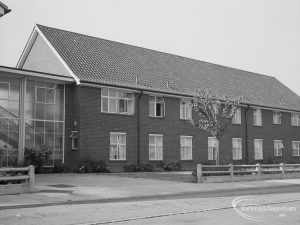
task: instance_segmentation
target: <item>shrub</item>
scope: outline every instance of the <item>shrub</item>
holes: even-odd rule
[[[63,164],[55,164],[52,170],[50,171],[53,173],[68,173],[72,172],[71,170],[67,165]]]
[[[140,167],[139,167],[135,164],[130,164],[128,165],[124,165],[123,167],[125,172],[139,172],[140,171]]]
[[[107,167],[106,163],[102,161],[95,161],[88,159],[86,159],[80,162],[77,172],[78,171],[80,173],[108,173],[110,172],[109,167]]]
[[[161,167],[166,171],[179,171],[181,169],[181,165],[179,161],[174,161],[170,160],[172,161],[162,161],[161,163]]]
[[[152,164],[148,163],[147,164],[141,165],[139,169],[140,172],[153,172],[154,170],[154,168]]]
[[[34,165],[36,168],[36,173],[42,172],[41,171],[44,164],[49,158],[49,156],[51,152],[49,146],[45,145],[43,145],[39,147],[34,149],[26,149],[25,152],[25,160],[24,165]]]
[[[154,170],[154,166],[149,163],[147,164],[146,164],[139,166],[135,165],[137,164],[132,164],[126,165],[123,167],[125,172],[153,172]]]

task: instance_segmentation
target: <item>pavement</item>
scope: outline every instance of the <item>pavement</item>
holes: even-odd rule
[[[300,179],[276,180],[254,181],[249,181],[226,183],[199,183],[201,184],[183,182],[143,178],[127,177],[121,174],[118,177],[118,174],[75,174],[69,173],[67,174],[42,174],[36,175],[34,192],[14,195],[0,195],[0,209],[26,208],[31,207],[39,207],[43,206],[92,203],[103,203],[114,202],[135,201],[141,199],[172,198],[181,196],[190,196],[197,195],[208,196],[212,194],[230,193],[235,193],[239,191],[243,191],[247,194],[248,191],[255,190],[265,190],[269,191],[276,188],[288,187],[293,186],[300,191]]]

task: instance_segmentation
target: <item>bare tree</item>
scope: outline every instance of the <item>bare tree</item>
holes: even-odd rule
[[[231,122],[232,118],[237,110],[241,98],[235,98],[237,99],[230,98],[226,96],[220,98],[210,90],[198,90],[196,95],[194,99],[190,101],[193,111],[197,113],[197,120],[191,119],[189,121],[192,125],[210,133],[214,137],[216,138],[216,149],[215,153],[216,165],[219,165],[219,141],[226,128]]]

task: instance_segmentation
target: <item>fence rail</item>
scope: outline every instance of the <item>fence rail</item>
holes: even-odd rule
[[[26,192],[30,192],[33,190],[34,182],[34,166],[30,165],[32,166],[16,168],[0,168],[0,195],[11,194],[21,193]]]
[[[202,183],[208,177],[225,176],[229,176],[229,181],[233,181],[237,176],[246,175],[254,175],[255,179],[259,180],[264,179],[264,175],[277,174],[281,174],[282,177],[284,177],[288,174],[296,173],[296,172],[300,174],[300,164],[287,164],[282,163],[278,164],[266,164],[244,165],[235,165],[231,164],[227,165],[207,165],[197,164],[197,183]]]

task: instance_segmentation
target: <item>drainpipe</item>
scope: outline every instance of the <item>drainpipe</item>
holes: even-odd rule
[[[245,157],[247,165],[249,162],[249,155],[248,140],[248,126],[247,113],[250,107],[250,105],[247,105],[247,107],[245,111],[245,134],[246,146],[245,150],[247,151],[245,151],[246,153]]]
[[[143,92],[142,90],[138,96],[138,105],[137,114],[138,112],[137,119],[137,165],[139,168],[140,164],[140,119],[141,111],[140,113],[141,108],[140,106],[141,98],[143,94]]]

